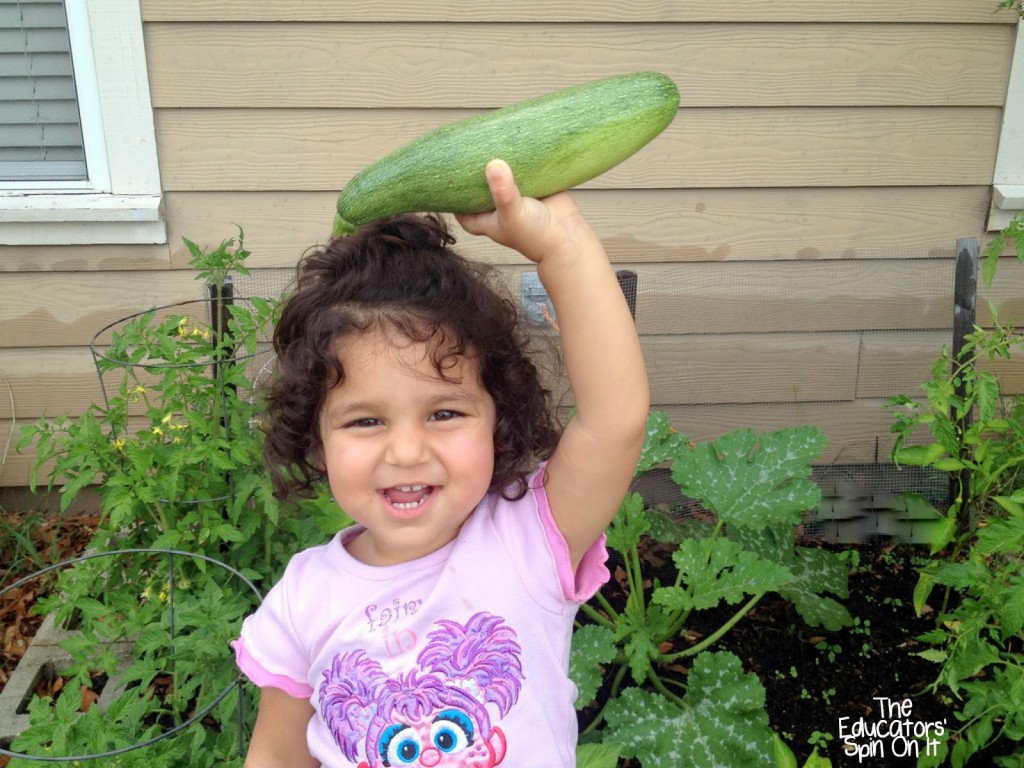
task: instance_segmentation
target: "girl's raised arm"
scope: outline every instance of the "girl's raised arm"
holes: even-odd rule
[[[547,492],[553,516],[569,546],[574,567],[610,521],[629,486],[642,445],[649,406],[649,393],[642,352],[632,317],[602,244],[567,192],[539,200],[521,197],[508,164],[498,159],[488,164],[486,174],[496,208],[493,212],[458,216],[463,228],[474,234],[481,234],[514,249],[538,264],[538,274],[554,305],[562,343],[565,366],[576,403],[576,415],[568,425],[548,466]]]

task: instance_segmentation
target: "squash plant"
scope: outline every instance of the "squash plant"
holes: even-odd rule
[[[582,609],[587,621],[575,631],[570,671],[581,692],[576,706],[583,710],[601,693],[604,704],[581,736],[581,743],[596,742],[616,746],[624,757],[636,757],[644,768],[763,765],[774,759],[785,765],[792,756],[770,728],[765,707],[765,690],[755,674],[743,670],[740,659],[715,644],[769,592],[776,592],[790,600],[805,621],[834,631],[853,622],[848,612],[837,599],[846,599],[848,569],[839,557],[822,549],[796,546],[796,531],[804,512],[818,503],[822,492],[810,478],[812,460],[821,453],[826,440],[817,428],[805,427],[760,433],[743,428],[711,442],[694,445],[672,430],[666,415],[656,412],[649,417],[646,442],[636,474],[670,461],[673,477],[683,495],[700,503],[711,519],[677,522],[646,506],[639,493],[626,497],[607,532],[609,547],[620,555],[627,585],[625,605],[616,609],[602,591]],[[640,555],[641,540],[649,536],[673,545],[674,581],[662,584],[652,579]],[[720,606],[736,606],[729,617],[708,636],[690,642],[686,628],[694,613]],[[672,676],[672,666],[689,665],[685,685]]]

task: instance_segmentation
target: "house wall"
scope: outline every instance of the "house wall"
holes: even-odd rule
[[[213,246],[243,227],[251,265],[282,286],[301,251],[328,236],[336,193],[358,169],[427,130],[463,117],[590,79],[641,69],[657,69],[676,79],[682,94],[679,118],[646,149],[575,193],[617,266],[639,273],[638,320],[657,406],[693,439],[712,438],[732,428],[817,424],[831,437],[825,461],[885,461],[891,442],[885,398],[917,387],[950,334],[955,240],[983,234],[1015,34],[1014,16],[977,0],[776,0],[760,3],[524,0],[500,4],[446,0],[383,3],[324,0],[141,0],[169,241],[168,246],[0,247],[0,452],[13,431],[45,414],[79,413],[100,396],[88,344],[96,329],[135,310],[198,296],[182,237]],[[1024,311],[1024,271],[1006,267],[979,303],[984,317],[989,299],[1003,312]],[[499,265],[513,282],[529,265],[492,244],[466,239],[465,253]],[[0,486],[25,485],[32,459],[7,447]],[[1016,391],[1024,391],[1020,367],[1003,370]]]

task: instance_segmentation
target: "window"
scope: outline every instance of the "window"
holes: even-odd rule
[[[66,244],[165,243],[166,239],[139,0],[0,0],[0,244]]]
[[[3,77],[0,100],[0,180],[11,184],[56,181],[77,181],[87,179],[84,148],[64,6],[58,1],[23,3],[16,0],[0,0],[0,57],[0,71]]]
[[[1014,214],[1024,209],[1024,21],[1018,22],[1014,56],[1010,76],[993,182],[993,205],[989,221],[989,229],[1004,229]]]

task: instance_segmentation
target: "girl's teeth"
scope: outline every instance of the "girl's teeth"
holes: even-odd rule
[[[396,486],[389,491],[385,491],[384,494],[390,504],[400,510],[410,510],[415,509],[424,504],[430,495],[430,486],[423,484],[415,484],[417,485]]]

